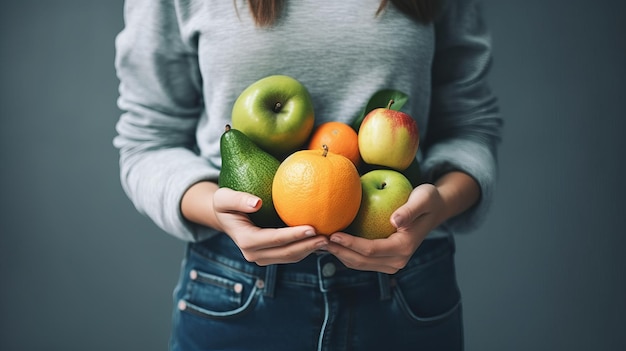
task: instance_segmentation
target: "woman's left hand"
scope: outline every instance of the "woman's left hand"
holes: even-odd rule
[[[445,220],[445,202],[438,188],[431,184],[422,184],[414,189],[406,203],[395,211],[389,219],[397,230],[387,238],[371,240],[362,238],[341,232],[332,234],[327,251],[334,255],[349,268],[368,271],[375,271],[392,274],[403,268],[420,245],[429,232]]]

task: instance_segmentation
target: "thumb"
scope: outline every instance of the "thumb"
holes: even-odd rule
[[[225,212],[229,212],[233,211],[247,213],[252,213],[258,211],[262,205],[262,199],[250,193],[239,191],[224,187],[217,190],[214,195],[214,206],[218,211]]]
[[[409,226],[413,222],[416,217],[406,204],[400,207],[393,212],[390,219],[392,225],[397,229]]]
[[[410,226],[416,219],[427,213],[429,195],[428,191],[423,191],[422,186],[419,186],[412,191],[406,203],[401,206],[393,212],[390,218],[390,221],[393,226],[397,228],[406,227]]]

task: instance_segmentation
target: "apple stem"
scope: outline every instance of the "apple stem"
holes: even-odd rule
[[[391,107],[394,103],[395,101],[392,99],[391,99],[388,104],[386,108],[389,109],[391,109]]]
[[[325,157],[327,156],[329,149],[327,145],[325,144],[322,145],[323,151],[323,152],[322,156]]]
[[[231,130],[231,126],[228,124],[226,124],[225,127],[225,132],[227,132]]]
[[[276,103],[273,109],[273,112],[277,113],[281,110],[282,106],[283,105],[279,102],[276,102]]]
[[[386,182],[384,182],[381,184],[381,188],[379,189],[385,189],[386,185]]]

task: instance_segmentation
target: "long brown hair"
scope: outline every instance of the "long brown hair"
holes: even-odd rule
[[[381,0],[380,6],[377,10],[376,15],[380,14],[390,2],[401,11],[416,20],[423,23],[427,23],[432,21],[436,15],[439,2],[438,0]],[[258,26],[271,26],[278,18],[285,4],[285,0],[248,0],[249,7],[255,21]]]

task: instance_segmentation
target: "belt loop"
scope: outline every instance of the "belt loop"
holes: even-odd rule
[[[274,296],[275,284],[276,286],[277,264],[273,264],[271,265],[266,266],[265,277],[264,292],[264,296],[269,298],[273,298]]]
[[[387,300],[391,298],[390,278],[389,275],[381,272],[377,272],[379,285],[380,299],[382,300]]]

